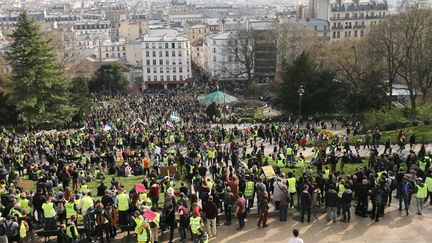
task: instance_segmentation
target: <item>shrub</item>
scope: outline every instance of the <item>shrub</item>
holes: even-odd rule
[[[404,116],[402,109],[394,108],[390,110],[384,110],[370,111],[363,114],[364,120],[364,126],[365,130],[379,129],[380,130],[394,130],[400,128],[406,127],[410,124],[409,120]]]

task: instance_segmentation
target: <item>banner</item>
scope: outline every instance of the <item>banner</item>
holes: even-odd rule
[[[267,179],[270,179],[276,177],[275,171],[274,170],[272,166],[270,165],[266,166],[263,166],[262,169],[264,174]]]
[[[144,217],[150,221],[154,221],[156,217],[156,213],[151,210],[146,210],[144,214]]]

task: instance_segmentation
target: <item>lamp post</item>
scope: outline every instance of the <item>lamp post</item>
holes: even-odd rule
[[[298,115],[300,120],[301,115],[301,111],[302,99],[303,94],[304,96],[305,91],[302,84],[301,86],[300,84],[300,86],[297,92],[298,92],[299,98],[299,110]]]

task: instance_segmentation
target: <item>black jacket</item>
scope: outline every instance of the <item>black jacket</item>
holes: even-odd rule
[[[349,207],[351,206],[351,202],[353,198],[353,194],[351,190],[349,189],[347,189],[342,195],[341,202],[344,207]]]
[[[327,191],[326,196],[326,206],[329,207],[336,207],[337,205],[338,196],[337,192],[333,189],[331,189]]]

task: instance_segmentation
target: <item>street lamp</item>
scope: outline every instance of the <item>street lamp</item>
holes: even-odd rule
[[[303,94],[304,96],[305,91],[302,84],[301,86],[300,84],[300,86],[297,92],[298,92],[299,98],[299,110],[298,115],[300,120],[301,115],[301,111],[302,99]]]

